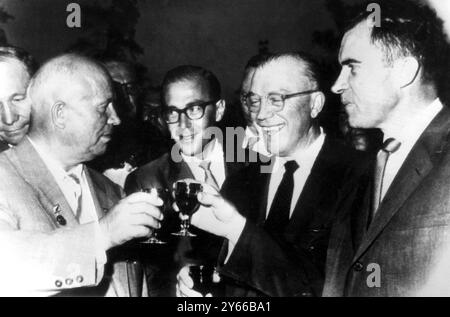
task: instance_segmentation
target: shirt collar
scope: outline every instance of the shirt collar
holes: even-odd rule
[[[54,177],[56,179],[60,181],[65,181],[69,174],[73,174],[77,176],[81,181],[83,170],[83,164],[79,164],[67,172],[63,168],[61,163],[56,159],[47,153],[35,143],[33,141],[29,136],[26,136],[41,158],[48,169]]]
[[[295,160],[302,170],[306,171],[307,170],[311,170],[318,155],[324,143],[326,134],[320,126],[320,133],[316,140],[312,143],[306,148],[297,149],[291,156],[287,157],[283,157],[275,156],[274,171],[276,171],[283,166],[286,162],[291,160]]]
[[[443,105],[438,97],[429,105],[425,108],[416,113],[402,122],[402,125],[398,125],[398,124],[385,127],[383,130],[384,136],[384,141],[389,138],[394,138],[399,141],[403,144],[413,142],[414,144],[426,128],[438,113],[443,109]]]

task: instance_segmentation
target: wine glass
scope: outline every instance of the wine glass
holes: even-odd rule
[[[177,236],[190,237],[194,237],[197,236],[189,231],[191,217],[194,212],[198,209],[200,205],[197,198],[197,194],[201,192],[203,188],[201,184],[193,181],[185,180],[174,182],[174,193],[175,201],[179,209],[182,216],[184,216],[181,222],[181,229],[177,232],[172,234]]]
[[[156,191],[159,198],[163,201],[163,205],[160,207],[164,215],[165,211],[165,210],[167,206],[168,197],[170,196],[169,191],[168,189],[164,188],[144,188],[141,190],[142,192],[151,193],[152,191]],[[150,237],[144,241],[140,241],[140,243],[149,244],[166,244],[167,242],[160,240],[157,235],[157,229],[153,229],[153,230]]]

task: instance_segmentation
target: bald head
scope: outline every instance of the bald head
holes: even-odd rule
[[[94,61],[88,58],[73,54],[67,54],[52,59],[43,65],[32,79],[28,91],[32,104],[32,114],[30,135],[34,139],[45,140],[49,147],[58,149],[61,161],[75,160],[67,163],[74,165],[91,159],[105,151],[107,143],[110,139],[113,126],[121,123],[112,105],[112,95],[111,80],[106,70]]]
[[[60,102],[68,103],[75,93],[90,94],[99,89],[111,89],[110,78],[107,71],[100,65],[93,60],[86,57],[74,54],[66,54],[54,58],[46,62],[31,79],[28,92],[32,102],[32,129],[39,128],[46,128],[49,123],[51,107]]]

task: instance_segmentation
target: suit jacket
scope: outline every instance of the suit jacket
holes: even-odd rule
[[[272,236],[264,230],[270,173],[261,173],[260,164],[253,164],[237,175],[227,180],[222,189],[223,196],[232,202],[247,219],[245,227],[229,259],[220,271],[227,283],[225,296],[254,296],[258,295],[281,296],[312,296],[321,294],[324,278],[324,267],[329,236],[335,214],[335,204],[338,202],[345,184],[354,178],[357,173],[355,172],[361,158],[361,154],[326,136],[324,144],[314,164],[286,228],[277,236]]]
[[[141,280],[134,280],[137,276],[139,268],[135,263],[128,265],[124,262],[116,262],[109,255],[107,265],[97,263],[99,242],[98,225],[94,223],[79,225],[68,203],[52,175],[28,139],[24,139],[19,145],[0,155],[0,250],[2,257],[0,272],[2,282],[0,286],[1,293],[8,295],[59,295],[126,296],[139,293],[142,288]],[[103,217],[106,211],[115,205],[122,195],[120,188],[98,173],[88,169],[86,174],[99,218]]]
[[[434,282],[443,280],[449,296],[448,269],[450,265],[446,251],[450,246],[450,192],[449,183],[450,159],[448,151],[448,143],[450,127],[450,110],[444,107],[422,134],[407,157],[393,181],[377,211],[375,218],[367,229],[371,192],[374,159],[369,163],[365,177],[359,182],[355,183],[347,198],[341,202],[339,214],[330,241],[326,271],[326,281],[323,296],[407,296],[426,295],[431,290],[439,293],[438,289],[432,286]],[[436,275],[437,269],[447,274]]]
[[[194,238],[184,237],[175,237],[170,233],[179,231],[180,227],[178,214],[172,211],[171,213],[166,213],[162,229],[158,233],[162,240],[169,241],[168,245],[154,246],[151,252],[144,250],[140,253],[147,264],[146,268],[149,278],[148,283],[150,296],[175,296],[176,275],[181,267],[188,263],[215,263],[222,244],[223,239],[192,226],[190,230],[198,236]],[[166,188],[171,191],[174,183],[181,179],[194,177],[186,161],[174,161],[171,157],[171,153],[167,153],[159,158],[139,168],[128,176],[125,185],[126,194],[130,194],[144,188]],[[242,170],[248,163],[250,153],[246,150],[244,158],[241,162],[235,157],[231,162],[225,158],[225,175],[228,177]],[[256,153],[252,153],[255,159],[259,159]]]

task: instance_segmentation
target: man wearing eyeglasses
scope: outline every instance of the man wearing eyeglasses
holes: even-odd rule
[[[248,148],[256,152],[268,157],[270,156],[266,149],[261,127],[257,124],[255,112],[250,112],[248,98],[247,98],[251,88],[251,82],[257,67],[268,57],[268,54],[258,54],[249,59],[244,70],[244,76],[241,84],[240,95],[240,101],[246,123],[245,133],[241,148]]]
[[[223,252],[219,260],[222,265],[219,271],[227,285],[226,296],[314,296],[320,295],[324,280],[324,268],[329,235],[335,212],[334,207],[346,185],[354,176],[359,157],[355,151],[328,137],[318,123],[318,117],[325,103],[325,95],[321,92],[319,74],[316,64],[310,56],[302,53],[271,55],[256,70],[248,97],[248,103],[263,131],[267,149],[273,154],[274,164],[270,173],[265,173],[260,164],[253,164],[225,182],[220,195],[200,194],[199,199],[203,206],[192,216],[192,224],[210,232],[226,238],[227,253]],[[192,281],[187,273],[187,269],[183,268],[178,275],[177,291],[179,296],[199,296],[192,288]]]
[[[213,73],[201,67],[185,65],[174,68],[167,73],[162,83],[163,117],[168,126],[172,138],[175,142],[173,149],[156,160],[146,165],[129,175],[125,187],[126,192],[130,193],[145,188],[157,187],[171,189],[176,181],[188,178],[208,183],[219,191],[227,176],[236,172],[247,163],[234,160],[229,163],[226,159],[225,150],[230,151],[236,150],[226,148],[224,140],[213,132],[220,132],[217,127],[224,114],[225,108],[225,100],[221,98],[221,89],[219,81]],[[217,254],[208,255],[210,250],[218,250],[221,244],[220,239],[200,230],[196,231],[197,236],[191,241],[183,238],[175,249],[173,244],[162,246],[158,254],[153,256],[151,271],[154,278],[149,281],[150,293],[155,296],[175,296],[175,278],[178,271],[178,264],[201,259],[205,261],[215,261]],[[172,221],[168,220],[159,234],[161,238],[166,240],[170,238],[170,233],[178,231],[179,227],[178,216],[174,213]],[[203,252],[205,245],[213,245],[217,246],[208,248],[207,252]]]

